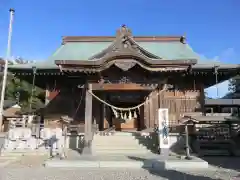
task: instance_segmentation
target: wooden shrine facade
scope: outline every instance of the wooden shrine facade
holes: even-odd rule
[[[154,124],[158,124],[157,111],[159,107],[165,107],[170,108],[170,112],[174,114],[172,117],[172,124],[176,124],[177,120],[184,108],[188,107],[190,111],[195,111],[200,93],[202,91],[200,86],[193,91],[192,87],[184,90],[184,96],[189,97],[189,100],[184,99],[185,104],[183,107],[183,101],[175,99],[183,98],[182,91],[166,91],[167,89],[173,88],[172,85],[176,77],[184,75],[191,71],[191,66],[198,62],[194,59],[172,60],[165,60],[143,49],[136,43],[132,37],[131,32],[128,28],[122,27],[118,32],[113,44],[106,49],[93,56],[88,61],[60,60],[54,61],[59,67],[62,72],[72,76],[85,76],[85,80],[84,85],[79,85],[86,88],[85,99],[85,123],[89,124],[93,124],[92,114],[94,109],[99,109],[98,115],[94,115],[96,119],[100,116],[99,120],[96,120],[100,130],[114,126],[119,130],[142,130],[146,128],[153,128]],[[136,109],[117,112],[126,115],[129,119],[130,114],[137,113],[137,116],[127,120],[121,118],[114,117],[114,109],[100,101],[102,100],[116,107],[130,108],[142,103],[145,104]],[[101,99],[97,100],[93,95],[94,94]],[[166,90],[161,90],[167,85]],[[100,108],[98,103],[103,104]],[[184,88],[188,87],[185,83]],[[93,100],[98,102],[93,103]],[[84,126],[88,127],[89,125]]]
[[[62,46],[70,44],[75,47],[73,43],[84,42],[90,43],[107,42],[112,42],[107,47],[85,59],[70,58],[70,53],[58,59],[54,55],[52,63],[56,66],[42,66],[37,67],[36,76],[36,85],[46,89],[46,98],[47,100],[46,111],[58,114],[58,118],[63,115],[72,116],[76,124],[84,124],[86,136],[90,138],[93,124],[98,124],[98,128],[101,130],[114,126],[119,130],[142,130],[148,128],[153,128],[154,124],[158,124],[158,115],[157,111],[160,107],[169,109],[170,127],[178,127],[178,120],[186,113],[204,112],[204,88],[216,84],[216,74],[219,82],[230,78],[237,74],[240,69],[238,65],[228,66],[204,64],[199,64],[198,58],[186,57],[174,59],[162,57],[151,52],[140,46],[137,41],[153,43],[176,43],[184,49],[186,46],[185,38],[181,36],[177,37],[133,37],[131,31],[126,26],[122,26],[117,32],[116,37],[64,37]],[[31,83],[34,75],[31,67],[10,67],[10,71]],[[125,121],[121,116],[117,118],[115,110],[119,114],[123,113],[132,119]],[[50,110],[50,106],[54,106],[54,110]],[[123,110],[115,109],[112,107],[122,108]],[[56,115],[53,119],[57,119]]]

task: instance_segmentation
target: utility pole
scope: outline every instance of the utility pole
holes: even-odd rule
[[[4,73],[2,83],[1,95],[0,106],[0,131],[2,131],[3,115],[4,108],[3,110],[4,105],[5,91],[7,79],[8,69],[8,61],[11,55],[11,47],[12,31],[13,19],[15,11],[15,10],[11,8],[9,11],[10,13],[10,19],[8,35],[8,41],[6,54],[4,68]]]

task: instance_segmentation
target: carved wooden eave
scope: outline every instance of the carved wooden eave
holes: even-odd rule
[[[124,53],[124,54],[115,53],[115,55],[113,56],[105,56],[104,58],[94,61],[90,61],[60,60],[56,60],[55,63],[60,67],[61,71],[85,72],[100,72],[109,68],[114,65],[116,66],[124,71],[126,71],[130,69],[136,65],[138,65],[144,69],[150,71],[158,72],[165,71],[183,71],[187,70],[190,66],[196,63],[196,60],[188,59],[190,60],[155,60],[143,59],[141,56],[129,54]]]
[[[131,30],[130,30],[124,26],[118,30],[115,41],[107,48],[91,57],[87,60],[56,60],[55,63],[60,67],[62,71],[96,72],[100,72],[109,68],[113,65],[125,71],[126,71],[132,68],[136,65],[138,65],[144,69],[150,71],[179,71],[186,70],[189,66],[197,63],[197,60],[193,59],[177,60],[165,60],[147,51],[138,45],[134,40],[132,36]]]

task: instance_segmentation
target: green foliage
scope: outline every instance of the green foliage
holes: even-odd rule
[[[32,109],[33,111],[40,108],[44,105],[44,100],[45,94],[43,90],[37,87],[32,85],[25,81],[19,79],[15,77],[8,79],[6,88],[5,99],[18,100],[21,107],[22,107],[22,111],[29,111],[30,109],[30,102],[32,105]]]
[[[231,98],[240,98],[240,76],[237,76],[233,78],[230,80],[229,86],[229,90],[230,92],[227,96]]]
[[[236,93],[240,93],[240,76],[236,76],[236,77],[230,80],[229,89],[231,92]]]

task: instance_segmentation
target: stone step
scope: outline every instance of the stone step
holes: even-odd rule
[[[104,138],[94,137],[93,140],[98,141],[134,141],[138,140],[132,137],[128,138],[122,137],[108,137]]]
[[[133,149],[138,150],[147,150],[147,148],[143,146],[104,146],[98,145],[100,146],[93,146],[95,145],[91,146],[94,148],[92,149],[103,149],[116,150],[114,149],[119,150],[117,149],[125,150],[126,148],[126,150],[130,149],[131,151],[131,149],[135,150]]]
[[[132,133],[118,132],[117,132],[113,135],[107,136],[103,136],[95,135],[93,141],[93,152],[95,152],[97,154],[112,154],[116,155],[117,154],[124,155],[145,154],[149,153],[149,150],[144,146],[140,144],[138,139],[140,139],[140,140],[145,137],[137,136],[136,138]]]
[[[44,155],[49,153],[49,150],[34,150],[36,151],[32,150],[15,150],[13,151],[5,151],[1,152],[1,156],[4,157],[17,157],[27,155]]]
[[[123,133],[117,132],[113,134],[105,135],[96,134],[93,136],[104,137],[113,137],[120,136],[123,137],[121,136],[127,137],[125,136],[130,137],[146,137],[140,134],[128,133]]]
[[[150,152],[148,150],[140,149],[141,150],[137,149],[138,150],[134,149],[116,149],[112,150],[106,149],[100,149],[92,151],[95,152],[97,154],[107,154],[122,155],[131,155],[142,154],[146,154]]]
[[[144,136],[140,136],[139,134],[139,136],[125,135],[114,135],[106,136],[94,135],[94,138],[124,138],[139,139],[143,139],[146,137]]]
[[[126,144],[120,143],[101,143],[97,142],[99,143],[94,142],[93,144],[92,142],[92,145],[98,147],[102,146],[109,147],[114,147],[118,148],[125,147],[134,147],[138,148],[145,147],[144,145],[134,142],[130,143],[124,143]]]
[[[144,139],[140,139],[140,140],[133,138],[121,138],[118,137],[114,138],[94,138],[93,141],[98,142],[112,142],[110,143],[115,142],[121,143],[130,142],[136,142],[138,143],[140,141],[144,141]]]
[[[97,142],[93,142],[92,145],[95,146],[93,145],[98,146],[105,146],[114,147],[112,146],[117,147],[145,147],[144,145],[137,142],[130,142],[124,143],[114,142],[110,143],[112,142],[103,142],[105,143]]]
[[[115,139],[108,140],[110,139],[105,140],[93,139],[93,143],[109,144],[133,144],[131,143],[139,144],[139,141],[135,139],[117,139],[113,140]]]
[[[139,136],[125,135],[112,135],[106,136],[94,135],[94,138],[97,138],[95,137],[100,138],[132,138],[139,137]]]
[[[93,143],[92,146],[99,147],[105,147],[114,148],[115,146],[115,148],[130,147],[141,148],[146,146],[139,144],[124,144],[126,145],[122,144],[107,144]]]
[[[112,145],[110,146],[117,145],[115,146],[119,145],[123,146],[134,145],[138,145],[145,144],[144,141],[132,140],[114,140],[116,141],[112,140],[103,141],[101,140],[94,140],[93,139],[92,144],[95,144],[100,145],[98,144],[107,145]],[[147,142],[146,143],[147,145]]]
[[[116,132],[115,131],[114,136],[134,136],[135,134],[136,133],[124,132]]]

